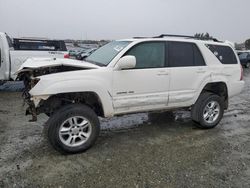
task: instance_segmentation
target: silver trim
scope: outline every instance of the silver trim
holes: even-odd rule
[[[61,142],[67,146],[72,147],[74,147],[79,146],[85,143],[89,138],[92,133],[92,126],[88,120],[85,117],[81,116],[73,116],[64,121],[61,125],[59,129],[59,137]]]

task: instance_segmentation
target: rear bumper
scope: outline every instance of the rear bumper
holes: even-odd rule
[[[229,97],[232,97],[240,93],[241,93],[242,89],[243,90],[245,83],[243,80],[242,81],[238,81],[230,83],[229,93]]]

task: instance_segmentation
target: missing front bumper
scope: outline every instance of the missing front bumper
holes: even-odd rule
[[[28,105],[28,109],[27,107],[25,115],[31,115],[32,117],[32,119],[28,121],[33,122],[37,121],[37,115],[36,108],[34,103],[31,99],[31,97],[29,93],[27,92],[29,91],[24,91],[22,97],[23,95],[24,100],[24,104],[27,104]]]

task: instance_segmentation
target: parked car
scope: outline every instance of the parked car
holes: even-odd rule
[[[16,76],[14,74],[22,64],[26,60],[31,57],[40,58],[64,58],[68,57],[68,53],[64,41],[56,40],[41,39],[21,38],[14,38],[13,40],[5,33],[0,33],[0,81],[15,80]]]
[[[245,68],[249,68],[250,66],[250,51],[240,51],[242,52],[238,52],[238,54],[240,61],[243,67],[244,66]]]
[[[81,52],[84,52],[86,50],[84,49],[71,49],[70,51],[69,49],[69,54],[70,58],[75,59],[76,59],[77,54]]]
[[[80,52],[76,55],[76,59],[79,60],[83,60],[94,52],[97,48],[93,48],[91,49],[90,49]]]
[[[45,126],[45,131],[52,146],[57,150],[64,153],[75,153],[85,151],[93,145],[99,135],[100,125],[98,117],[111,117],[126,114],[142,112],[181,109],[191,110],[191,116],[196,126],[206,129],[214,128],[221,120],[224,112],[228,107],[229,99],[242,91],[244,85],[242,69],[236,53],[230,45],[222,42],[204,41],[185,36],[174,36],[163,35],[152,38],[137,38],[113,41],[98,49],[82,62],[68,59],[61,60],[53,59],[49,61],[35,61],[31,59],[24,63],[18,71],[18,78],[25,81],[24,97],[28,105],[27,113],[32,115],[31,121],[37,121],[37,114],[44,113],[50,117]]]

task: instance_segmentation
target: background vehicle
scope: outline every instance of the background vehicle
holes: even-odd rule
[[[250,66],[250,51],[242,51],[238,52],[238,54],[240,61],[243,67],[244,66],[245,68],[249,68]]]
[[[68,57],[68,53],[64,41],[56,40],[39,39],[23,38],[14,38],[13,40],[6,34],[0,32],[0,81],[14,80],[16,76],[14,74],[22,64],[26,60],[31,57],[43,58],[46,57],[52,57],[61,58]]]
[[[81,52],[76,55],[76,59],[79,60],[83,60],[94,52],[97,48],[91,48],[93,49],[89,49]]]
[[[236,53],[231,46],[223,42],[198,40],[194,37],[166,35],[150,38],[138,38],[113,41],[98,49],[82,62],[69,59],[60,60],[53,60],[45,62],[40,60],[35,61],[31,59],[23,64],[18,73],[18,78],[25,81],[25,99],[28,105],[27,113],[32,115],[32,121],[36,121],[38,113],[45,113],[50,117],[45,127],[51,144],[58,150],[62,152],[73,153],[84,151],[93,145],[99,133],[100,127],[98,116],[109,117],[131,113],[168,110],[180,108],[191,109],[192,118],[198,127],[207,129],[215,127],[220,121],[223,116],[224,110],[228,108],[229,98],[240,93],[244,85],[242,69]]]
[[[84,52],[86,49],[78,48],[74,49],[69,50],[69,57],[72,59],[76,59],[76,56],[80,53]]]

